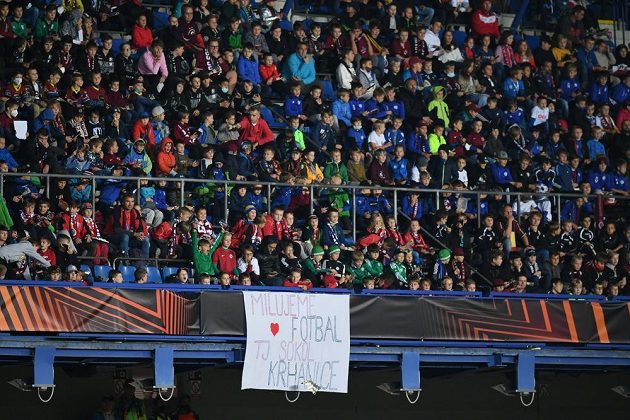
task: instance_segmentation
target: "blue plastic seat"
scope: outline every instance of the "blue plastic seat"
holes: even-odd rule
[[[118,55],[120,52],[122,44],[125,42],[124,40],[119,38],[114,38],[116,39],[112,39],[112,53],[113,51],[114,55]]]
[[[453,40],[455,44],[459,47],[463,44],[467,36],[466,32],[458,30],[457,31],[453,31]]]
[[[133,266],[121,265],[117,268],[121,273],[123,278],[123,282],[128,283],[132,283],[136,280],[134,274],[136,269],[137,268]]]
[[[168,22],[169,14],[165,12],[161,12],[157,10],[153,10],[152,14],[153,20],[153,29],[157,31],[158,31],[168,26]]]
[[[162,270],[162,278],[163,282],[166,282],[167,278],[172,275],[176,273],[178,269],[177,267],[163,267]]]
[[[327,80],[320,80],[319,83],[321,85],[322,89],[322,98],[326,101],[334,102],[337,98],[331,81]]]
[[[109,275],[110,270],[113,268],[108,265],[95,265],[93,268],[93,276],[95,281],[108,281]]]
[[[282,129],[287,127],[286,123],[282,121],[276,121],[272,112],[266,107],[261,107],[260,109],[261,117],[267,122],[268,126],[272,129]]]
[[[157,267],[153,266],[148,266],[146,267],[148,274],[148,280],[146,280],[150,283],[162,283],[162,275],[160,271]]]

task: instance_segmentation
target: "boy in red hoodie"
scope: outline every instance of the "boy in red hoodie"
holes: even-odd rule
[[[292,269],[289,277],[285,279],[283,285],[286,287],[298,287],[303,290],[307,290],[313,288],[311,281],[307,279],[302,279],[301,269],[297,268]]]

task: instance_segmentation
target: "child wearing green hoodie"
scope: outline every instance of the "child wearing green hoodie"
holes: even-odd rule
[[[434,114],[436,118],[442,120],[445,127],[448,127],[450,122],[449,115],[450,113],[448,104],[444,100],[446,93],[444,87],[440,86],[435,86],[432,90],[434,98],[428,105],[428,111]]]

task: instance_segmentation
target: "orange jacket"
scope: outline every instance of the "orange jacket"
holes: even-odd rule
[[[175,168],[176,164],[176,158],[174,154],[174,148],[173,141],[169,138],[165,138],[160,144],[160,151],[157,156],[157,164],[156,175],[167,175]],[[166,152],[166,145],[171,144],[171,148],[170,152]]]

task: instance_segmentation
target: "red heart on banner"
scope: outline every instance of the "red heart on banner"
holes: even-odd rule
[[[272,335],[276,336],[279,331],[280,327],[278,323],[270,323],[270,330],[272,334]]]

